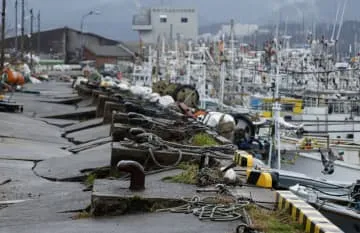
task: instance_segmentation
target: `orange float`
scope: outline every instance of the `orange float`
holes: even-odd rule
[[[199,110],[194,113],[195,118],[198,118],[199,116],[203,116],[207,114],[207,112],[202,110]]]
[[[7,84],[12,85],[21,85],[21,86],[25,84],[25,79],[23,75],[19,72],[13,70],[9,68],[5,68],[3,72],[4,73],[6,74],[4,82],[5,81]]]

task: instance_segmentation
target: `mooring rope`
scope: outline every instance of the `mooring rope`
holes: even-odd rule
[[[192,213],[195,216],[200,220],[223,221],[232,221],[244,219],[246,214],[245,207],[251,203],[247,201],[238,201],[230,203],[216,203],[217,197],[206,197],[202,199],[198,196],[194,196],[194,197],[190,199],[185,198],[181,199],[187,203],[177,207],[157,210],[157,212],[161,212],[180,213],[188,214]]]

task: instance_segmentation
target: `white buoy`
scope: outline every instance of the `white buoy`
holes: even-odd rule
[[[159,102],[159,104],[165,107],[166,107],[176,102],[174,100],[171,96],[167,95],[165,96],[160,97]]]
[[[88,82],[88,79],[85,78],[80,76],[79,78],[78,76],[73,86],[73,88],[75,88],[81,84],[83,82]]]
[[[130,88],[128,84],[125,83],[121,83],[117,85],[119,89],[123,91],[127,91],[131,89]]]

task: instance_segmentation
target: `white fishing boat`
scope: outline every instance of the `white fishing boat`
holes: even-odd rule
[[[348,233],[356,233],[360,231],[360,180],[351,185],[339,185],[332,187],[326,187],[308,186],[296,185],[289,188],[293,193],[302,198],[321,212],[321,213],[345,232]]]

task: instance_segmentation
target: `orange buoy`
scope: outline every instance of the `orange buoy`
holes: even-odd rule
[[[194,114],[193,114],[195,118],[197,118],[201,116],[205,116],[207,113],[208,112],[201,110],[196,111]]]
[[[23,75],[19,72],[13,70],[9,68],[5,68],[4,71],[5,75],[4,78],[6,83],[10,85],[21,85],[21,86],[25,84],[25,79]]]

